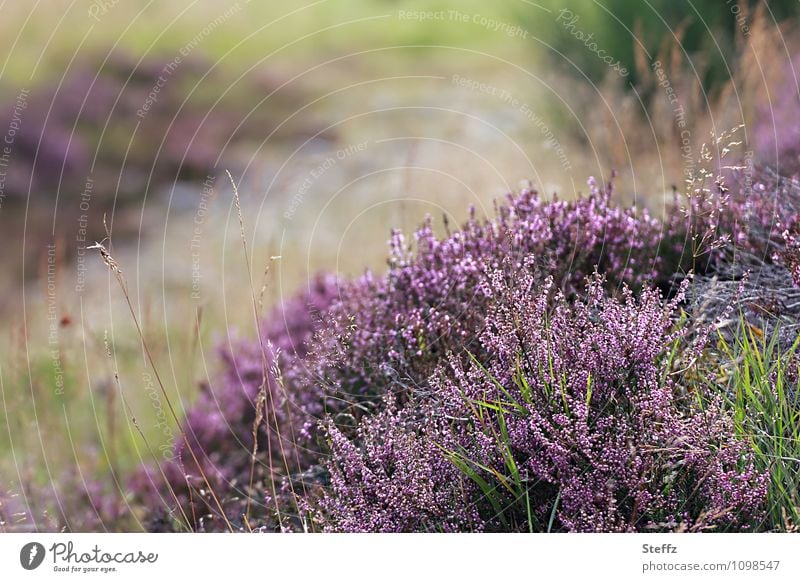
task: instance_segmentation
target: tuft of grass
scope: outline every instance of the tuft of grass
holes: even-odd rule
[[[725,401],[732,411],[738,436],[749,441],[755,454],[759,469],[768,471],[770,476],[767,515],[762,529],[773,531],[800,531],[800,354],[796,351],[800,345],[800,335],[789,349],[781,349],[778,340],[778,330],[768,336],[755,328],[740,314],[739,331],[733,340],[726,341],[720,334],[719,347],[730,362],[722,366],[723,375],[717,385],[722,388]]]

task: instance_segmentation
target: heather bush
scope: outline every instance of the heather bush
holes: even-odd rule
[[[796,184],[779,179],[766,168],[729,167],[717,175],[709,169],[714,161],[708,149],[703,149],[703,166],[689,185],[688,195],[675,197],[662,221],[635,207],[624,209],[613,203],[611,185],[601,189],[590,179],[590,194],[571,202],[542,199],[535,191],[525,190],[497,205],[495,220],[478,220],[473,212],[461,229],[438,239],[430,219],[416,232],[413,250],[399,231],[392,234],[388,274],[384,278],[369,274],[350,284],[341,301],[334,303],[327,315],[325,335],[311,360],[315,382],[322,382],[328,391],[360,405],[351,411],[358,417],[363,407],[380,407],[381,397],[386,391],[405,393],[425,387],[427,380],[448,351],[460,354],[469,349],[481,360],[479,335],[492,299],[484,293],[485,265],[496,268],[505,259],[520,261],[534,256],[538,272],[549,276],[568,299],[580,296],[586,277],[596,269],[604,276],[606,288],[617,293],[624,284],[636,292],[647,286],[658,287],[669,295],[689,272],[711,277],[729,266],[733,250],[761,257],[766,264],[780,263],[779,249],[787,246],[781,237],[780,217],[796,216]],[[717,139],[717,148],[729,147],[730,133]]]
[[[733,436],[733,424],[718,402],[696,393],[700,386],[673,372],[681,365],[676,349],[686,329],[675,321],[680,294],[664,306],[657,292],[645,289],[638,301],[626,286],[620,299],[607,296],[598,277],[588,286],[586,298],[569,302],[549,277],[541,288],[526,262],[522,268],[493,269],[481,291],[493,300],[479,341],[483,358],[466,364],[453,354],[434,376],[431,393],[419,400],[416,425],[401,421],[393,410],[363,422],[353,442],[332,428],[331,486],[320,514],[329,529],[354,531],[451,529],[454,514],[465,527],[501,530],[634,531],[720,528],[745,529],[759,522],[764,507],[767,477],[756,469],[746,442]],[[452,478],[453,466],[460,470],[461,476]],[[448,460],[452,467],[435,470]]]
[[[746,439],[735,437],[723,397],[700,391],[695,365],[673,371],[691,342],[697,357],[711,327],[726,314],[701,307],[695,286],[688,287],[687,271],[698,271],[702,285],[721,281],[740,296],[742,271],[733,259],[744,253],[775,269],[786,271],[791,234],[781,236],[778,218],[794,211],[796,186],[763,169],[742,173],[739,167],[723,178],[703,169],[684,201],[678,196],[662,221],[639,209],[615,206],[610,185],[600,190],[591,179],[589,194],[574,201],[546,200],[527,189],[497,205],[495,220],[479,220],[473,210],[462,228],[437,238],[430,218],[416,233],[413,249],[398,231],[391,235],[389,269],[383,278],[369,273],[351,282],[322,278],[269,316],[257,341],[241,340],[222,351],[223,371],[188,410],[172,461],[141,470],[132,484],[137,499],[146,503],[149,529],[238,530],[307,530],[316,526],[305,518],[311,511],[326,529],[355,531],[522,530],[618,531],[687,528],[744,529],[755,525],[763,508],[764,466],[754,467]],[[676,325],[677,308],[689,288],[688,322]],[[318,502],[320,487],[329,481],[330,491]],[[657,287],[667,294],[668,305],[661,305]],[[714,305],[734,305],[730,296]],[[323,419],[327,443],[318,432]]]
[[[450,351],[461,353],[464,348],[480,350],[476,340],[483,325],[485,314],[492,300],[484,290],[486,265],[497,267],[505,259],[521,260],[535,256],[541,272],[548,273],[560,289],[570,297],[577,295],[586,277],[596,268],[607,275],[607,284],[611,289],[627,283],[636,289],[672,274],[674,267],[664,267],[660,251],[663,225],[644,211],[633,208],[622,209],[611,202],[611,186],[601,190],[590,180],[591,193],[574,201],[544,200],[534,191],[526,189],[497,206],[495,221],[478,219],[473,211],[465,226],[441,239],[435,235],[430,218],[416,233],[413,253],[400,232],[392,233],[389,273],[381,279],[369,273],[348,288],[341,301],[334,304],[328,314],[328,330],[315,363],[315,376],[325,383],[328,390],[363,403],[379,402],[383,392],[419,388]]]

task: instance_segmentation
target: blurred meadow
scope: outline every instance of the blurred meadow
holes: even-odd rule
[[[121,488],[124,474],[162,454],[174,439],[167,407],[153,381],[155,367],[179,415],[216,376],[218,347],[256,335],[259,317],[324,271],[348,276],[385,271],[389,236],[394,227],[409,233],[430,214],[438,230],[466,219],[468,205],[489,216],[495,199],[528,183],[545,195],[571,199],[586,191],[589,175],[604,183],[614,175],[616,197],[660,216],[716,134],[744,126],[733,156],[774,164],[787,127],[779,115],[793,116],[797,104],[780,105],[787,89],[796,98],[798,82],[793,65],[800,41],[796,2],[507,0],[501,1],[318,0],[314,2],[57,0],[29,2],[8,0],[0,4],[0,132],[6,137],[0,186],[0,227],[4,235],[0,266],[0,489],[35,498],[27,483],[47,491],[70,479],[79,488],[86,475],[110,475]],[[121,271],[125,290],[92,244],[103,242]]]

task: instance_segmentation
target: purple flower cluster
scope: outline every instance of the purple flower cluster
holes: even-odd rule
[[[758,520],[766,494],[767,476],[756,472],[745,444],[735,439],[730,421],[711,400],[700,409],[688,374],[674,375],[673,347],[686,331],[673,323],[680,294],[664,307],[657,292],[645,290],[638,301],[626,286],[620,300],[607,296],[598,277],[588,286],[586,299],[569,302],[549,277],[542,287],[533,276],[529,262],[493,270],[480,290],[493,300],[479,342],[483,357],[466,365],[455,355],[434,375],[432,395],[407,406],[404,417],[390,411],[362,423],[353,442],[332,428],[331,487],[322,506],[328,529],[352,531],[411,531],[462,527],[497,530],[518,529],[544,530],[547,526],[567,531],[637,531],[719,527],[746,528]],[[415,428],[397,418],[418,417]]]
[[[644,211],[620,208],[611,202],[611,188],[600,189],[590,180],[591,193],[574,201],[544,200],[535,191],[525,190],[497,206],[495,221],[476,219],[474,212],[460,230],[438,239],[430,219],[415,233],[416,249],[413,253],[400,232],[394,232],[391,241],[390,271],[383,279],[369,274],[349,286],[341,301],[333,305],[327,317],[330,329],[316,364],[316,374],[331,391],[368,401],[379,398],[386,390],[419,389],[449,351],[460,351],[465,347],[481,348],[475,342],[492,299],[485,291],[486,266],[497,268],[504,259],[534,257],[541,272],[548,273],[567,296],[575,296],[595,268],[606,274],[608,287],[618,287],[624,283],[636,288],[660,282],[676,270],[663,264],[661,249],[663,224]]]
[[[445,425],[437,425],[432,421],[422,422],[407,409],[399,411],[389,407],[386,412],[365,418],[359,427],[355,442],[350,440],[332,423],[328,426],[332,453],[329,465],[332,495],[323,498],[320,505],[326,528],[332,531],[363,532],[456,531],[479,531],[483,529],[483,522],[474,503],[477,494],[474,484],[443,455],[440,449],[449,436]]]

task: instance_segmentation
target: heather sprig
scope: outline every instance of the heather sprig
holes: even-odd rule
[[[332,422],[328,426],[331,454],[328,466],[330,473],[330,486],[337,494],[324,497],[319,508],[325,528],[331,531],[366,532],[453,531],[481,531],[484,524],[474,504],[477,493],[474,484],[441,454],[439,439],[448,438],[448,432],[436,421],[421,422],[409,409],[397,410],[390,406],[384,412],[364,419],[358,429],[356,440],[351,442]]]

